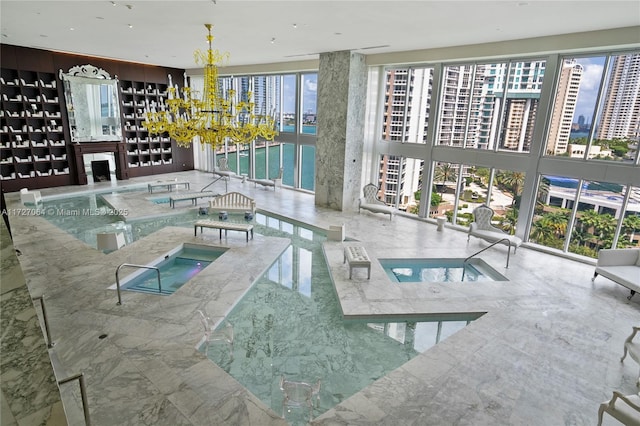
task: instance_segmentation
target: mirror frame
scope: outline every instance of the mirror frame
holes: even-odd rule
[[[70,131],[71,141],[75,143],[86,142],[117,141],[122,141],[122,127],[119,92],[119,82],[117,76],[113,78],[104,70],[91,65],[87,64],[72,67],[66,74],[61,68],[59,75],[63,83],[67,110],[67,115]],[[83,104],[79,104],[78,99],[86,98],[86,94],[80,93],[84,85],[88,88],[93,85],[100,86],[108,86],[112,90],[108,93],[113,96],[111,107],[114,115],[106,118],[113,118],[113,123],[106,124],[109,128],[109,133],[94,131],[98,126],[105,127],[99,123],[106,117],[91,115],[88,100]],[[78,135],[78,128],[89,129],[89,134]],[[87,114],[76,114],[76,111],[83,111]]]

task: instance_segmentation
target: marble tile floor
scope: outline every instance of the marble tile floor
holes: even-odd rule
[[[345,317],[429,315],[442,316],[463,312],[483,313],[481,318],[313,420],[313,425],[596,425],[598,404],[610,397],[612,389],[633,394],[638,367],[630,360],[620,363],[623,342],[633,326],[640,324],[640,296],[627,301],[628,290],[600,276],[592,285],[593,264],[551,255],[522,246],[506,265],[506,246],[489,249],[480,256],[511,280],[505,283],[451,284],[391,284],[379,264],[374,261],[370,281],[365,270],[355,270],[353,280],[348,280],[348,267],[342,263],[343,244],[362,244],[372,259],[383,257],[465,257],[487,246],[473,237],[468,244],[465,233],[449,227],[437,233],[435,223],[399,216],[390,221],[387,216],[368,213],[339,212],[315,206],[313,194],[281,188],[267,189],[232,179],[228,188],[255,198],[258,208],[324,228],[344,222],[350,243],[325,242],[324,250]],[[93,425],[285,425],[285,421],[195,349],[201,336],[196,309],[205,309],[218,321],[287,245],[286,239],[258,236],[247,244],[243,233],[231,233],[221,243],[214,231],[194,238],[192,229],[168,227],[106,256],[36,216],[10,216],[15,247],[21,250],[20,262],[31,296],[45,294],[54,346],[49,352],[58,378],[82,371],[86,378]],[[223,262],[207,275],[199,276],[169,298],[123,292],[123,305],[117,306],[115,291],[106,288],[114,282],[114,270],[120,263],[145,263],[183,242],[230,246]],[[209,173],[191,171],[86,186],[42,189],[43,197],[175,178],[190,181],[192,190],[198,190],[212,181]],[[198,208],[185,201],[172,209],[167,205],[151,205],[145,184],[138,196],[111,196],[110,201],[136,217]],[[70,424],[82,424],[82,412],[76,387],[64,384],[60,389]],[[20,208],[18,194],[7,195],[8,208]],[[224,182],[217,182],[208,189],[224,193]]]

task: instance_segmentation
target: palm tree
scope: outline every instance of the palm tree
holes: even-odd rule
[[[551,229],[555,237],[559,238],[559,239],[563,237],[566,231],[568,222],[568,213],[561,211],[554,212],[550,212],[545,214],[540,220],[543,224]]]
[[[599,219],[594,227],[595,231],[594,233],[597,239],[597,247],[598,251],[601,247],[611,247],[614,234],[617,226],[616,219],[610,214],[603,214],[599,215]]]
[[[533,222],[531,230],[530,235],[531,240],[540,244],[545,245],[550,239],[554,237],[554,234],[552,229],[546,225],[542,219]]]
[[[450,163],[440,163],[436,168],[434,172],[434,182],[441,182],[441,188],[440,195],[442,196],[446,187],[446,181],[455,181],[457,177],[457,171],[454,166]]]
[[[629,243],[633,243],[634,237],[637,232],[640,232],[640,216],[632,215],[624,218],[622,224],[625,234],[628,238]]]
[[[518,218],[518,210],[514,208],[506,209],[505,215],[499,220],[501,220],[500,224],[503,230],[507,232],[512,235],[514,234]]]
[[[513,197],[511,206],[513,207],[520,192],[520,190],[524,183],[525,178],[525,174],[521,172],[505,171],[500,174],[501,180],[503,184],[512,192]]]
[[[490,169],[481,167],[479,167],[474,170],[474,174],[478,179],[482,185],[487,185],[489,179],[490,173]]]

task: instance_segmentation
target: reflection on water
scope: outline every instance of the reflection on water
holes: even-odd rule
[[[225,318],[234,326],[234,355],[230,358],[226,347],[210,348],[208,356],[277,413],[282,413],[283,396],[279,386],[282,375],[289,380],[311,383],[321,380],[319,404],[314,408],[313,417],[318,416],[466,325],[467,321],[400,322],[388,323],[343,320],[341,310],[322,251],[324,236],[309,229],[260,214],[256,217],[257,233],[290,238],[292,243]],[[301,407],[285,410],[285,417],[292,424],[307,424],[309,408]]]
[[[467,325],[472,318],[462,318],[457,321],[410,321],[387,323],[368,321],[345,321],[322,252],[322,243],[326,238],[321,232],[270,216],[256,213],[254,232],[258,234],[290,238],[291,244],[239,302],[225,319],[234,326],[233,354],[225,345],[211,345],[208,350],[209,357],[277,413],[282,413],[283,396],[279,386],[282,375],[291,380],[312,383],[321,380],[319,402],[313,411],[313,418],[321,414]],[[95,246],[95,234],[110,226],[124,229],[129,243],[166,226],[192,227],[199,214],[195,209],[183,214],[125,222],[121,218],[107,215],[81,216],[49,215],[47,219],[78,238]],[[109,208],[99,196],[86,196],[46,203],[49,208],[79,209],[85,206],[105,213]],[[285,418],[292,424],[307,424],[309,411],[304,408],[285,410]],[[243,220],[231,216],[229,220]]]

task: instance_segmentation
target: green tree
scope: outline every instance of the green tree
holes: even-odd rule
[[[450,163],[440,163],[436,168],[434,172],[434,182],[439,182],[440,186],[440,196],[445,192],[447,182],[455,182],[457,178],[457,171],[455,167]]]
[[[486,168],[479,167],[475,170],[474,174],[480,183],[482,185],[486,186],[488,183],[489,178],[490,174],[490,169]]]
[[[500,222],[501,228],[507,232],[512,235],[515,234],[515,230],[518,218],[518,209],[514,208],[510,208],[506,210],[506,211],[504,216],[500,218]]]
[[[622,223],[623,231],[628,242],[632,245],[636,233],[640,232],[640,216],[631,215],[624,218]]]
[[[524,183],[525,178],[525,174],[521,172],[510,171],[500,172],[500,180],[505,187],[511,192],[512,196],[512,201],[511,206],[513,207]]]

